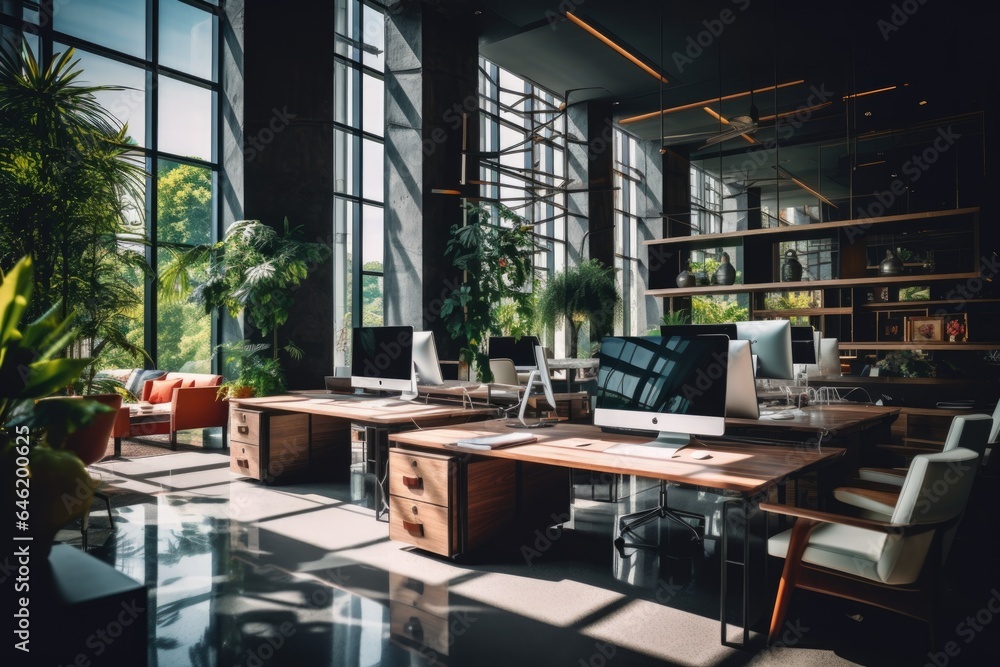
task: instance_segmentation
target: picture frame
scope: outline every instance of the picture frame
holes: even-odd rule
[[[906,326],[906,320],[902,317],[884,317],[879,319],[877,341],[903,341],[905,336]]]
[[[947,340],[953,342],[962,342],[969,339],[968,317],[966,313],[944,315],[943,334],[943,340]]]
[[[938,316],[916,316],[907,318],[907,326],[908,340],[912,342],[940,342],[944,340],[944,317]]]

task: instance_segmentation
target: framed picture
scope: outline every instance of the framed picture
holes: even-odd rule
[[[880,317],[877,341],[903,341],[905,333],[905,319],[901,317]]]
[[[898,300],[901,301],[924,301],[930,299],[930,286],[909,286],[900,288]]]
[[[944,340],[944,318],[939,316],[919,316],[907,318],[907,322],[908,340],[914,342],[940,342]]]
[[[961,342],[968,339],[968,322],[966,313],[952,314],[944,316],[944,327],[943,331],[944,339],[954,342]]]

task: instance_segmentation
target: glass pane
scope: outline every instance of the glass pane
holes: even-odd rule
[[[384,66],[384,35],[385,21],[382,13],[375,8],[365,5],[363,12],[362,40],[364,44],[374,48],[377,54],[365,49],[363,56],[363,64],[383,72]]]
[[[198,87],[164,76],[159,77],[159,150],[177,155],[211,161],[215,157],[212,143],[213,110],[214,93],[210,90]]]
[[[336,53],[347,58],[356,59],[357,55],[357,50],[349,40],[354,40],[355,34],[355,17],[358,10],[358,0],[337,0],[335,12],[335,32],[337,36],[342,35],[348,39],[335,39],[335,47]]]
[[[361,326],[383,326],[383,280],[382,276],[378,276],[362,275],[362,308],[363,314]]]
[[[365,139],[363,143],[363,198],[381,202],[384,196],[384,148],[381,143]]]
[[[358,127],[357,114],[357,105],[355,95],[358,73],[357,69],[339,60],[335,60],[334,121],[352,127]]]
[[[207,12],[175,0],[161,0],[160,8],[159,61],[162,65],[182,71],[204,79],[216,80],[217,69],[213,60],[213,38],[215,17]]]
[[[57,3],[53,16],[53,29],[141,58],[146,58],[146,29],[145,2],[124,2],[120,0],[73,0],[75,1]]]
[[[140,348],[145,348],[143,319],[144,297],[144,274],[126,262],[122,262],[117,276],[134,294],[137,306],[133,311],[124,313],[116,318],[116,325],[128,342]],[[110,347],[99,355],[96,362],[98,370],[141,367],[143,362],[142,358],[137,358],[116,347]],[[135,253],[144,258],[144,247],[140,245],[135,245],[124,249]]]
[[[168,161],[160,161],[157,179],[157,208],[158,240],[163,242],[193,244],[209,243],[211,238],[213,215],[213,191],[211,169]]]
[[[336,130],[334,138],[334,178],[335,192],[351,195],[357,195],[357,187],[354,160],[357,138],[347,132]]]
[[[384,259],[384,210],[379,207],[365,205],[363,209],[362,259],[364,271],[382,272]]]
[[[384,128],[384,83],[375,77],[368,75],[363,75],[363,82],[362,96],[364,108],[363,130],[379,136],[383,136]]]
[[[80,84],[100,86],[118,86],[127,88],[127,90],[96,92],[95,96],[99,104],[111,113],[122,123],[128,125],[128,136],[131,142],[139,146],[146,147],[145,70],[77,49],[76,53],[82,73],[77,80]],[[56,52],[64,52],[69,47],[55,42],[52,49]]]
[[[207,373],[211,372],[211,316],[205,313],[203,307],[198,304],[188,302],[176,303],[168,303],[161,298],[158,309],[156,326],[157,344],[157,368],[172,371]],[[192,268],[191,272],[192,282],[197,283],[204,281],[206,264]],[[162,253],[160,257],[160,269],[171,259],[169,254]]]

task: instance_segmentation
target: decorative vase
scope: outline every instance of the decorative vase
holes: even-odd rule
[[[697,282],[695,275],[690,272],[688,267],[677,276],[676,280],[678,287],[684,288],[696,286]]]
[[[795,249],[790,248],[785,251],[785,259],[781,269],[781,282],[796,282],[801,280],[803,268],[797,257],[797,253]]]
[[[902,274],[904,270],[903,263],[891,248],[886,250],[886,255],[879,266],[879,274],[882,276],[894,276]]]
[[[731,263],[728,253],[722,252],[720,259],[721,263],[715,273],[715,279],[717,284],[724,285],[731,285],[735,283],[736,277],[736,271]]]
[[[953,342],[958,342],[958,337],[955,335],[949,335],[949,342],[955,343]]]

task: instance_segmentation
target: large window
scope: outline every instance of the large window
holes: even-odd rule
[[[378,6],[357,0],[337,0],[335,33],[336,51],[334,66],[334,231],[334,311],[336,336],[335,363],[344,366],[350,357],[350,330],[356,326],[378,326],[383,324],[384,268],[384,94],[384,14]]]
[[[614,167],[615,205],[615,273],[623,300],[622,319],[616,328],[616,333],[623,335],[640,335],[646,331],[646,323],[637,321],[640,313],[639,247],[639,217],[641,213],[639,203],[643,188],[644,156],[636,139],[616,127],[614,137],[615,163]]]
[[[4,39],[24,35],[45,66],[55,55],[75,47],[82,72],[78,83],[119,86],[123,89],[98,93],[98,102],[128,126],[129,141],[135,146],[135,158],[144,162],[147,175],[144,204],[136,212],[133,223],[144,226],[150,246],[130,245],[130,252],[144,252],[150,266],[157,268],[169,259],[164,246],[206,243],[219,236],[216,196],[218,179],[219,33],[220,6],[218,0],[84,0],[41,2],[11,0],[0,4],[0,19]],[[155,277],[126,272],[120,277],[142,296],[144,307],[125,324],[127,339],[147,350],[158,368],[204,372],[210,370],[212,354],[211,320],[201,309],[189,304],[162,305],[155,288]],[[107,354],[98,359],[101,367],[135,365],[141,362],[125,355]]]
[[[561,189],[567,187],[566,118],[562,100],[549,92],[481,57],[479,81],[480,109],[480,148],[487,157],[479,165],[481,197],[499,201],[532,224],[540,250],[535,255],[534,262],[536,282],[539,287],[544,285],[550,276],[566,268],[566,195]],[[560,328],[554,332],[554,338],[546,341],[557,357],[565,355],[564,337]]]

